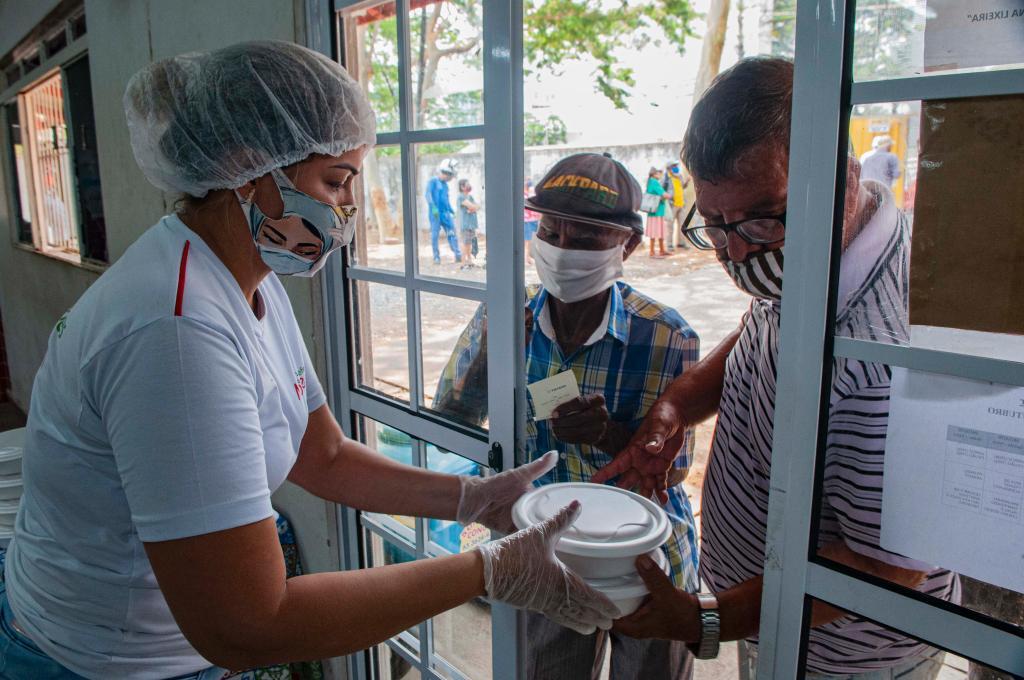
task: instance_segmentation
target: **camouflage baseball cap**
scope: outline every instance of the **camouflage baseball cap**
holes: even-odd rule
[[[638,212],[642,195],[639,183],[623,165],[611,158],[610,154],[580,153],[565,158],[557,162],[535,187],[535,194],[525,200],[526,207],[540,213],[586,223],[643,233],[643,220]]]

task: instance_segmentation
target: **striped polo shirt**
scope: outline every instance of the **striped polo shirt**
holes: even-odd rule
[[[755,298],[743,320],[741,335],[727,361],[723,392],[702,501],[701,575],[715,593],[763,574],[781,303]],[[887,366],[838,357],[834,359],[821,514],[819,545],[843,539],[850,549],[888,564],[929,573],[918,590],[940,598],[959,601],[959,584],[954,574],[881,549],[880,544],[883,463],[889,403],[890,370]],[[891,192],[877,183],[864,183],[879,199],[879,208],[841,257],[836,335],[890,343],[907,342],[907,316],[909,229],[904,215],[897,209]],[[828,674],[854,674],[892,667],[925,651],[925,645],[858,617],[848,615],[810,632],[807,656],[807,671]]]

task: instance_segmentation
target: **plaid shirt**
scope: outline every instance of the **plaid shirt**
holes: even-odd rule
[[[676,377],[699,360],[699,338],[677,312],[646,297],[620,281],[612,287],[605,334],[565,357],[555,339],[546,336],[539,321],[549,294],[540,286],[528,289],[528,306],[535,320],[526,353],[527,385],[570,369],[574,372],[582,394],[603,394],[611,419],[635,431],[656,399]],[[532,400],[528,400],[526,453],[530,460],[552,449],[560,451],[561,461],[538,483],[585,482],[613,456],[590,445],[570,444],[555,439],[549,420],[534,421]],[[458,394],[460,417],[468,416],[475,403],[477,422],[485,418],[485,393],[464,385],[464,377],[479,353],[486,313],[482,305],[458,342],[440,380],[434,404],[451,403],[452,394]],[[697,550],[693,514],[682,484],[669,489],[669,499],[664,507],[672,523],[673,533],[665,545],[676,586],[697,591]],[[674,465],[683,470],[690,465],[694,444],[693,428],[686,430],[682,451]]]

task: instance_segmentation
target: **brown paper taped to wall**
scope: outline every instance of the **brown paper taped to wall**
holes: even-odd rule
[[[922,106],[921,147],[914,212],[910,284],[910,324],[993,332],[1024,334],[1024,96],[977,98],[924,102]]]

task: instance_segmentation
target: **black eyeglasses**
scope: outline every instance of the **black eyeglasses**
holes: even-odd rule
[[[706,250],[726,249],[728,242],[728,233],[733,230],[744,240],[752,244],[770,244],[784,240],[786,216],[785,212],[778,215],[761,217],[724,224],[706,225],[690,227],[696,211],[695,203],[691,208],[681,227],[682,232],[696,248]]]

